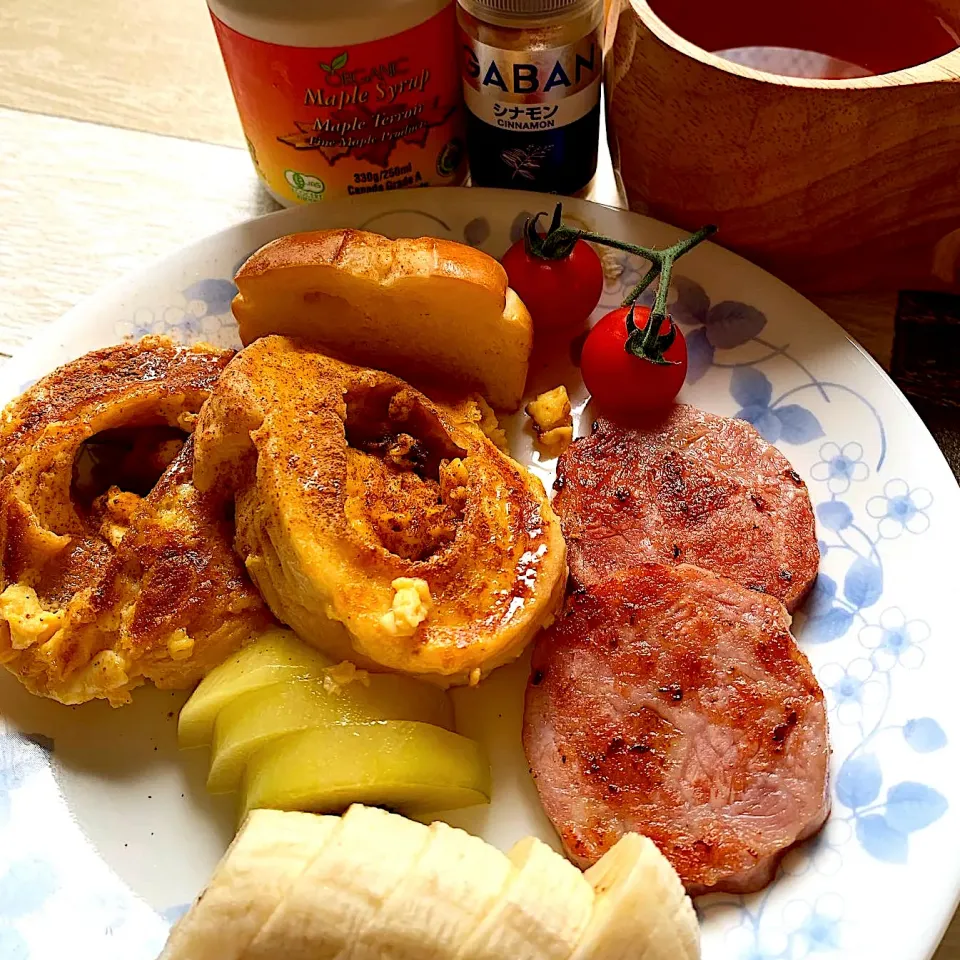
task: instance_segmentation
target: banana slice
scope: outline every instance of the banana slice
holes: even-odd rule
[[[692,900],[689,896],[684,895],[674,917],[675,928],[680,940],[681,952],[680,956],[699,960],[700,956],[700,934],[699,921]]]
[[[501,895],[479,926],[454,955],[455,960],[567,960],[577,945],[591,918],[594,902],[593,889],[578,869],[560,856],[546,844],[532,836],[514,845],[507,856],[513,867],[513,874]]]
[[[439,821],[430,825],[430,841],[417,862],[361,933],[351,951],[345,953],[337,960],[446,960],[456,955],[461,944],[471,937],[501,895],[513,874],[510,861],[499,851],[478,838]],[[510,955],[500,954],[501,960]]]
[[[584,873],[595,894],[593,916],[570,960],[694,960],[699,957],[699,935],[695,915],[677,874],[652,841],[637,834],[627,834],[593,866]]]
[[[250,815],[200,899],[174,929],[160,960],[699,960],[699,932],[693,907],[672,867],[649,839],[628,834],[584,875],[539,840],[528,838],[515,845],[507,857],[478,838],[440,822],[428,826],[379,809],[355,805],[341,818],[260,809]]]
[[[317,679],[322,677],[324,669],[332,665],[332,660],[304,643],[290,630],[278,627],[269,629],[256,641],[243,648],[223,663],[213,669],[201,682],[181,710],[178,721],[178,741],[181,749],[208,745],[211,741],[217,716],[222,708],[239,696],[281,681],[299,679]]]
[[[343,954],[380,911],[384,902],[399,889],[406,889],[418,858],[431,842],[430,830],[422,824],[370,807],[354,805],[338,821],[340,826],[324,849],[288,888],[285,897],[243,955],[244,960],[329,960]]]
[[[257,809],[248,817],[225,855],[206,889],[190,911],[174,928],[160,960],[238,960],[305,869],[322,851],[340,824],[340,818]]]

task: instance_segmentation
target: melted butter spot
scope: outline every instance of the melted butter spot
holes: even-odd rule
[[[395,592],[390,610],[380,618],[380,624],[387,633],[395,636],[408,637],[413,635],[420,623],[428,617],[432,603],[428,583],[420,578],[396,578],[391,585]]]

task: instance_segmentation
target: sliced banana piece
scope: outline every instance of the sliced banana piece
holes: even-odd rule
[[[174,929],[160,960],[698,960],[700,954],[697,918],[677,874],[651,841],[634,833],[627,835],[584,875],[534,837],[518,842],[507,857],[478,838],[439,822],[428,826],[379,809],[353,805],[342,818],[258,809],[247,819],[202,896]]]
[[[329,960],[342,954],[379,912],[383,903],[399,889],[405,889],[418,858],[431,842],[430,830],[424,825],[375,808],[353,805],[338,821],[340,825],[325,848],[288,889],[284,899],[243,955],[243,960]]]
[[[359,937],[352,950],[342,955],[341,960],[447,960],[455,955],[461,944],[471,937],[502,893],[512,874],[511,862],[498,850],[478,838],[439,821],[430,825],[430,841],[404,882],[397,887]]]
[[[322,850],[340,824],[340,818],[257,809],[247,818],[200,898],[172,931],[161,960],[239,960],[301,874]]]
[[[693,911],[677,873],[651,840],[637,834],[627,834],[593,866],[584,873],[595,894],[593,917],[569,960],[694,960],[699,957],[699,933]]]
[[[665,907],[662,911],[658,920],[651,929],[648,946],[642,955],[630,955],[638,960],[699,960],[700,954],[698,937],[692,938],[680,927],[680,910],[671,910]]]
[[[567,960],[577,945],[591,918],[594,902],[594,890],[578,869],[543,842],[533,837],[528,837],[514,845],[507,855],[513,867],[512,876],[500,896],[474,932],[453,956],[460,960]]]
[[[680,956],[700,960],[700,930],[699,921],[691,897],[684,895],[674,918],[682,952]]]
[[[644,846],[644,856],[655,862],[661,900],[661,911],[660,920],[651,933],[649,946],[642,960],[700,960],[700,937],[699,924],[692,901],[686,893],[679,875],[654,843],[645,837],[647,842]]]

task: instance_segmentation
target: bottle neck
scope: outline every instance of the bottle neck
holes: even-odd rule
[[[539,12],[509,10],[510,6],[523,6],[522,0],[504,0],[503,4],[497,3],[492,4],[487,0],[458,0],[459,6],[477,20],[497,26],[521,30],[526,29],[548,29],[557,25],[580,18],[602,9],[603,0],[573,0],[556,9]]]
[[[274,44],[301,47],[323,47],[361,43],[395,35],[418,25],[451,5],[455,0],[350,0],[349,5],[342,0],[207,0],[211,13],[232,29],[246,36]]]

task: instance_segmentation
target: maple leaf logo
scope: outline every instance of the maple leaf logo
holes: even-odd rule
[[[317,149],[319,145],[320,132],[316,131],[312,122],[294,121],[298,131],[277,137],[279,141],[300,150]]]

